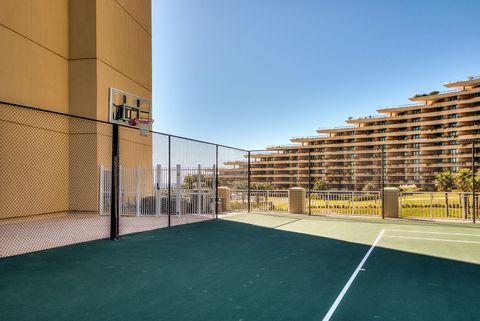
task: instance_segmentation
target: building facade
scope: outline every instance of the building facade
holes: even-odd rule
[[[99,166],[111,167],[111,125],[14,107],[15,104],[71,115],[80,116],[108,122],[109,89],[113,87],[150,100],[152,92],[151,0],[0,0],[0,110],[2,125],[0,129],[0,145],[3,151],[0,158],[3,182],[0,188],[0,202],[5,205],[0,214],[0,218],[6,218],[78,211],[83,212],[94,212],[98,210]],[[121,162],[124,167],[152,167],[152,148],[151,137],[147,138],[121,130]]]
[[[317,130],[318,136],[291,138],[293,144],[267,147],[267,152],[251,153],[251,181],[261,183],[271,183],[275,189],[283,189],[295,186],[305,187],[317,180],[324,180],[330,189],[358,190],[365,189],[367,185],[378,188],[383,175],[385,186],[397,186],[407,184],[414,184],[419,188],[430,190],[434,188],[435,176],[438,172],[449,171],[455,172],[462,168],[471,166],[472,152],[470,140],[480,137],[480,77],[470,77],[464,80],[444,84],[447,90],[442,92],[436,91],[411,97],[412,104],[378,109],[379,115],[347,120],[348,126]]]

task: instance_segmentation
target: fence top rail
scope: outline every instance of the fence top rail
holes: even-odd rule
[[[281,192],[286,193],[288,193],[288,190],[253,190],[251,189],[250,191],[251,193],[256,192],[264,192],[277,193]]]
[[[469,195],[473,193],[471,192],[462,192],[454,191],[450,192],[434,191],[421,191],[407,192],[404,191],[400,192],[400,195],[413,195],[432,194],[447,194],[458,195],[462,195],[464,194]]]
[[[342,193],[347,194],[353,194],[351,193],[360,194],[378,194],[382,192],[380,191],[356,191],[352,190],[342,191],[332,190],[314,191],[313,190],[309,192],[312,193],[316,193],[323,194],[328,193],[333,194],[337,193],[338,194]]]
[[[115,125],[107,121],[89,118],[87,117],[69,114],[56,111],[47,110],[47,109],[30,106],[13,103],[0,100],[0,104],[7,105],[5,106],[15,107],[33,110],[40,112],[52,114],[78,119],[100,123],[110,125],[112,126]],[[250,150],[235,147],[221,144],[214,143],[206,141],[166,133],[151,130],[148,132],[155,134],[177,138],[210,145],[232,149],[248,153]],[[122,127],[129,129],[138,130],[126,125],[118,124],[114,124]]]

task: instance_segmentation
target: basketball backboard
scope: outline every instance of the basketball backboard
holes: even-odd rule
[[[111,123],[115,123],[144,130],[147,123],[148,130],[151,130],[151,124],[153,120],[151,116],[151,100],[114,88],[110,88],[109,95],[109,120]]]

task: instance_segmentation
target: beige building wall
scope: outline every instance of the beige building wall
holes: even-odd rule
[[[0,60],[0,101],[108,121],[108,91],[111,86],[151,100],[151,0],[0,0]],[[98,207],[98,174],[100,165],[111,166],[111,128],[107,125],[36,112],[28,111],[1,106],[4,110],[2,120],[8,117],[19,124],[0,127],[1,145],[4,151],[0,157],[1,175],[11,177],[7,184],[0,187],[1,204],[16,203],[0,212],[0,218],[69,211],[96,211]],[[139,137],[138,132],[126,141],[122,130],[122,166],[151,166],[151,138]]]

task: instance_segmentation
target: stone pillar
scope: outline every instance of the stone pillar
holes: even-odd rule
[[[218,196],[221,200],[222,208],[221,206],[221,211],[223,212],[227,212],[231,210],[231,205],[230,207],[231,199],[231,189],[228,187],[218,187]]]
[[[298,214],[305,214],[306,212],[306,190],[303,188],[297,187],[293,187],[289,189],[288,190],[288,211],[289,213]]]
[[[384,188],[384,216],[390,218],[398,218],[399,216],[399,189],[397,188]]]

